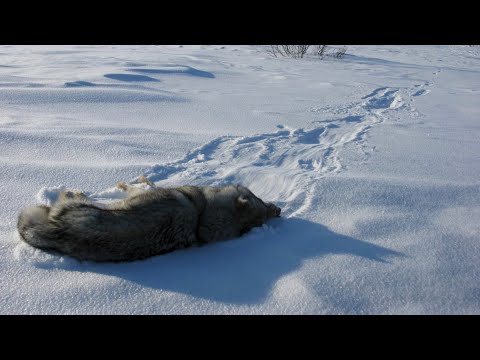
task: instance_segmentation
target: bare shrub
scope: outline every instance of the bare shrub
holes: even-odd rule
[[[336,49],[337,50],[333,52],[331,56],[333,56],[335,58],[339,59],[343,57],[345,55],[347,48],[345,45],[344,47]]]
[[[324,56],[327,50],[327,45],[315,45],[313,51],[312,50],[313,55],[319,56],[321,59]]]
[[[307,52],[310,46],[311,45],[271,45],[270,51],[276,58],[278,53],[282,56],[286,57],[299,58],[303,58],[304,56]]]
[[[322,59],[327,56],[339,59],[345,55],[347,49],[346,45],[340,48],[331,46],[323,45],[271,45],[267,48],[267,52],[276,57],[280,56],[287,57],[296,58],[294,59],[302,58],[306,55],[309,49],[311,49],[310,54],[320,57]]]

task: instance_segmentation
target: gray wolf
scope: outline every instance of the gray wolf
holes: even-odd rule
[[[118,187],[127,192],[127,198],[102,207],[91,203],[83,193],[68,191],[62,192],[57,200],[51,207],[41,205],[28,208],[22,211],[18,219],[17,228],[22,240],[35,247],[46,250],[53,250],[83,260],[102,262],[107,261],[133,261],[196,245],[235,238],[266,222],[270,218],[280,216],[281,209],[271,203],[266,203],[253,194],[248,188],[240,185],[231,185],[223,187],[199,186],[184,186],[173,188],[154,188],[149,191],[119,182]]]

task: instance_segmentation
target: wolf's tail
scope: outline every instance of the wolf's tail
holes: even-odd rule
[[[23,210],[19,216],[17,226],[18,232],[23,240],[34,247],[46,249],[55,249],[55,229],[49,221],[48,216],[51,208],[47,206],[35,206]]]

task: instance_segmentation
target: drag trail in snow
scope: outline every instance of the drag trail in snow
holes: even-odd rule
[[[250,188],[261,197],[277,203],[283,208],[283,215],[287,217],[298,216],[309,210],[312,205],[311,200],[316,187],[321,185],[320,179],[329,174],[341,172],[343,165],[338,152],[347,144],[352,143],[361,146],[368,130],[374,125],[382,122],[386,111],[396,111],[400,109],[409,113],[411,109],[402,100],[401,93],[407,96],[408,90],[386,88],[380,88],[361,98],[357,104],[349,108],[350,115],[341,119],[315,121],[310,128],[293,129],[283,125],[278,125],[278,132],[248,136],[225,136],[217,138],[190,152],[180,160],[152,167],[144,175],[158,186],[175,186],[186,184],[222,186],[233,183],[240,183]],[[97,198],[107,200],[110,190],[90,195],[93,201]],[[343,109],[336,109],[340,114]],[[114,199],[119,195],[115,192]]]

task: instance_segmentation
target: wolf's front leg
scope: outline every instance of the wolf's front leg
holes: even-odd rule
[[[125,182],[118,182],[116,186],[121,190],[127,192],[127,196],[130,197],[149,191],[149,190],[143,188],[139,188],[128,184]],[[140,176],[138,179],[139,184],[140,183],[144,183],[148,185],[153,188],[156,188],[156,185],[150,181],[144,176]]]
[[[158,187],[152,182],[144,176],[143,175],[139,177],[138,180],[140,183],[144,183],[148,185],[153,188],[154,188]]]
[[[141,188],[135,187],[124,182],[121,182],[117,183],[116,187],[121,190],[127,192],[127,197],[131,197],[147,192],[148,190]]]
[[[69,201],[78,201],[89,202],[87,196],[83,193],[79,191],[65,190],[60,193],[55,203],[56,204]]]

